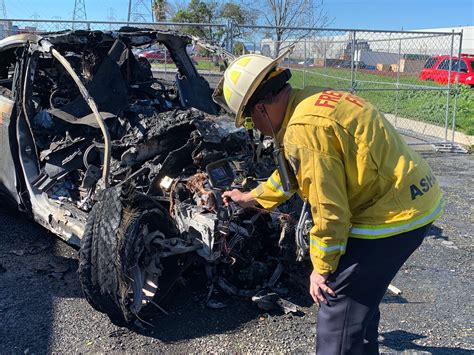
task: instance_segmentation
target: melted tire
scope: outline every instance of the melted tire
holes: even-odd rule
[[[97,310],[108,315],[112,322],[120,326],[124,326],[133,321],[137,316],[129,309],[133,302],[132,279],[130,272],[131,266],[139,264],[144,245],[143,236],[140,229],[142,217],[153,213],[166,220],[165,214],[155,206],[151,206],[142,198],[133,193],[133,188],[119,187],[113,187],[102,192],[98,197],[98,201],[90,212],[81,244],[78,273],[83,292],[88,302]]]
[[[122,204],[120,200],[120,190],[116,188],[111,188],[102,192],[89,215],[82,240],[79,256],[79,277],[83,292],[88,302],[97,310],[108,315],[114,323],[121,325],[129,320],[129,315],[124,313],[120,306],[121,303],[118,298],[120,266],[115,263],[118,253],[118,244],[117,235],[121,221],[122,209]]]

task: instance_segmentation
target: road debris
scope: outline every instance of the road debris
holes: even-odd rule
[[[392,294],[397,296],[402,294],[402,291],[393,285],[391,284],[389,284],[388,289]]]

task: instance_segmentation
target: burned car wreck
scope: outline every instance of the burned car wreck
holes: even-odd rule
[[[270,213],[257,208],[243,209],[233,205],[225,206],[221,199],[222,190],[232,187],[250,189],[270,175],[274,167],[271,156],[272,146],[262,138],[250,139],[246,132],[233,128],[233,120],[221,112],[211,98],[211,90],[206,80],[200,76],[186,51],[190,38],[180,34],[164,31],[124,28],[115,32],[87,31],[69,31],[39,35],[28,34],[13,36],[0,41],[0,146],[0,197],[73,246],[79,248],[79,277],[86,298],[94,308],[107,314],[116,323],[130,322],[151,308],[165,311],[161,305],[174,286],[192,268],[204,271],[210,284],[207,300],[210,307],[214,285],[228,294],[251,298],[263,307],[271,307],[272,302],[287,310],[294,309],[293,305],[281,299],[274,291],[284,269],[304,256],[307,243],[305,238],[311,222],[301,219],[297,221],[301,205],[295,200]],[[174,81],[156,79],[148,61],[133,55],[132,48],[165,45],[178,69]]]

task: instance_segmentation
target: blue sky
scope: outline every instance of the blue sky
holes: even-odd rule
[[[315,0],[322,3],[329,16],[334,19],[330,27],[335,28],[373,29],[380,30],[405,30],[474,25],[474,0],[456,0],[447,2],[442,0]],[[4,0],[8,18],[31,18],[48,19],[52,18],[71,19],[75,0]],[[128,7],[128,0],[85,0],[88,20],[106,20],[112,16],[117,20],[126,20]],[[170,4],[176,1],[182,3],[186,0],[169,0]],[[147,4],[150,0],[144,0]]]

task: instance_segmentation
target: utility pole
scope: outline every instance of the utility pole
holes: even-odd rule
[[[11,22],[5,21],[0,21],[0,39],[4,38],[10,34],[11,26]],[[5,2],[4,0],[1,0],[0,9],[1,13],[0,14],[2,19],[6,19],[7,17]]]
[[[87,17],[85,4],[85,0],[75,0],[74,6],[73,17],[73,21],[82,21],[86,22],[87,21]],[[74,22],[72,27],[73,29],[77,29],[81,27],[85,27],[79,24],[75,23]]]
[[[59,31],[64,30],[64,26],[62,25],[65,25],[59,22],[57,22],[56,24],[55,22],[54,29],[55,31]],[[59,16],[53,16],[52,19],[55,20],[60,20],[63,19]]]
[[[32,26],[25,26],[23,30],[24,31],[30,33],[34,33],[38,31],[38,26],[40,26],[41,25],[37,22],[36,23],[31,25]],[[36,21],[37,21],[40,19],[40,14],[39,16],[38,12],[34,12],[30,17],[31,18]]]
[[[111,22],[117,21],[116,20],[115,13],[115,9],[111,7],[109,7],[108,11],[108,15],[107,20]],[[112,30],[112,24],[109,24],[109,30]]]
[[[1,15],[3,19],[6,19],[7,18],[7,14],[6,10],[5,1],[3,0],[1,0],[1,6],[0,11],[1,9]]]
[[[127,22],[154,22],[153,13],[152,7],[153,1],[147,0],[129,0],[128,11]]]

